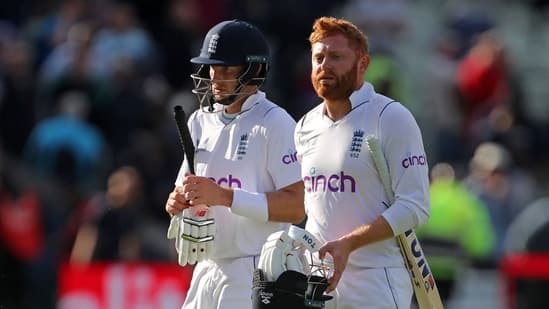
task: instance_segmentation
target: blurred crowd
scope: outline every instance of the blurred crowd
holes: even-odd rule
[[[453,253],[457,247],[476,265],[493,268],[505,254],[509,227],[520,213],[541,197],[549,196],[549,86],[549,62],[545,54],[549,45],[549,1],[483,1],[389,0],[304,0],[300,1],[176,0],[140,1],[91,0],[3,1],[0,5],[0,299],[1,308],[55,308],[56,270],[61,263],[122,260],[176,261],[173,248],[165,237],[168,223],[163,204],[172,187],[183,155],[172,116],[173,105],[181,105],[189,112],[199,107],[191,92],[191,56],[197,54],[205,31],[223,19],[240,18],[252,22],[266,33],[272,47],[272,66],[265,89],[269,96],[297,119],[319,101],[310,84],[308,33],[315,18],[324,14],[348,18],[361,27],[369,37],[371,64],[365,77],[380,92],[399,99],[415,114],[423,131],[432,177],[433,218],[419,235],[444,259],[444,247]],[[440,271],[454,277],[456,270],[446,269],[442,260]],[[445,213],[456,200],[460,201],[452,214]],[[458,217],[463,219],[453,228],[447,223]],[[467,228],[481,224],[477,233]]]

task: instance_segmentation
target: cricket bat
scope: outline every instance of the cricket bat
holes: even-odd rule
[[[444,308],[433,276],[415,232],[411,229],[396,237],[398,243],[407,268],[409,272],[417,302],[420,309],[442,309]],[[369,150],[389,201],[388,207],[394,203],[394,193],[392,190],[391,179],[389,173],[388,165],[377,138],[369,135],[366,139]]]
[[[184,110],[179,104],[174,107],[174,119],[178,130],[180,141],[184,156],[187,161],[190,173],[194,174],[194,152],[195,150],[189,130],[186,123],[186,116]],[[197,244],[193,242],[181,241],[179,249],[180,252],[190,252],[187,254],[179,254],[179,265],[193,264],[196,262],[198,248]],[[172,216],[168,232],[169,238],[177,238],[181,232],[185,235],[197,234],[198,230],[190,230],[192,229],[191,225],[184,224],[183,226],[180,226],[179,221],[182,216],[183,218],[183,212],[178,215]]]
[[[195,173],[194,168],[194,156],[195,148],[188,128],[186,122],[186,116],[183,109],[179,104],[174,107],[174,117],[179,134],[180,142],[183,152],[187,160],[188,164],[189,171],[193,174]]]
[[[184,217],[183,221],[190,224],[184,224],[182,237],[192,241],[182,243],[183,248],[180,250],[186,250],[184,247],[188,245],[188,254],[186,263],[191,265],[208,258],[213,251],[213,242],[215,231],[214,219],[210,217],[206,217],[206,213],[204,205],[198,205],[185,210],[181,215],[184,216],[186,211],[195,213],[192,218]],[[189,129],[186,123],[186,116],[183,109],[179,104],[174,107],[174,117],[179,134],[181,146],[186,159],[187,159],[188,167],[191,174],[195,174],[194,161],[195,148],[191,136]],[[185,264],[185,262],[180,254],[180,264]]]

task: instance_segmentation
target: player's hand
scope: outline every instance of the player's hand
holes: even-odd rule
[[[174,189],[169,195],[165,208],[167,213],[174,215],[179,213],[185,209],[191,206],[185,198],[182,187],[175,187]]]
[[[350,254],[352,250],[350,244],[343,238],[328,242],[320,248],[319,253],[319,258],[324,261],[328,254],[332,256],[333,261],[333,265],[327,265],[332,267],[331,272],[333,272],[332,276],[328,279],[329,285],[327,289],[326,288],[326,293],[333,291],[337,286],[346,267],[348,260]]]
[[[184,196],[189,202],[191,206],[203,204],[210,206],[218,205],[231,206],[233,195],[232,189],[226,188],[219,185],[210,179],[206,177],[192,175],[188,174],[183,182],[183,187],[182,187]]]

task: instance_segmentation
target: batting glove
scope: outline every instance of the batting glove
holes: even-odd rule
[[[271,234],[262,248],[261,255],[258,264],[258,268],[263,270],[266,281],[275,281],[284,271],[291,270],[306,274],[310,274],[310,269],[308,261],[305,255],[306,251],[314,252],[318,251],[320,244],[312,234],[296,226],[291,226],[289,231],[279,231]]]
[[[213,243],[215,232],[215,222],[211,212],[208,207],[202,206],[195,206],[186,209],[178,215],[174,215],[171,220],[167,235],[168,239],[175,239],[175,246],[178,253],[178,262],[182,267],[188,264],[192,265],[203,260],[209,259],[213,250]]]

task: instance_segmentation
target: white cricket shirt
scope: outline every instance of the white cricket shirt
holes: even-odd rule
[[[386,218],[396,235],[425,222],[429,213],[429,192],[428,167],[420,131],[413,116],[405,107],[391,99],[376,93],[370,83],[365,84],[351,95],[352,110],[341,119],[335,122],[325,115],[323,103],[314,108],[298,121],[294,136],[299,160],[302,166],[301,175],[305,185],[305,205],[308,217],[306,228],[323,242],[336,239],[363,225],[368,224],[382,214]],[[393,238],[356,249],[350,256],[349,263],[359,267],[380,267],[403,266],[403,261],[396,240]],[[388,201],[366,144],[366,136],[372,134],[378,137],[389,166],[395,198],[395,203],[388,209],[383,203]]]
[[[300,181],[300,170],[293,139],[295,121],[286,111],[267,99],[264,92],[258,92],[247,99],[242,106],[242,110],[234,120],[225,125],[220,119],[219,113],[206,113],[200,109],[194,112],[189,118],[188,124],[195,148],[195,169],[196,175],[208,177],[222,186],[242,189],[253,192],[270,192]],[[266,238],[272,233],[286,228],[289,224],[274,222],[260,222],[234,214],[225,206],[210,207],[215,219],[216,231],[212,259],[259,255]],[[186,160],[181,167],[175,184],[180,187],[187,164]]]

